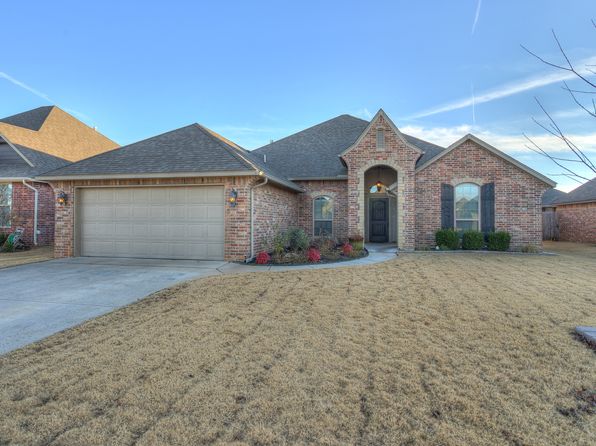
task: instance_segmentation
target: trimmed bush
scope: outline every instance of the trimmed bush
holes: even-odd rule
[[[458,232],[453,229],[441,229],[436,232],[435,237],[436,244],[440,249],[447,250],[455,250],[459,248],[459,236]]]
[[[267,264],[269,263],[271,259],[268,253],[263,251],[263,252],[258,253],[258,254],[256,258],[256,263],[259,264]]]
[[[308,261],[312,263],[316,263],[320,261],[321,257],[321,255],[318,249],[316,248],[312,247],[308,249],[307,255]]]
[[[487,234],[487,246],[488,250],[495,251],[507,251],[509,248],[511,239],[511,235],[507,232],[503,231],[496,232],[491,232]]]
[[[308,236],[304,230],[300,228],[290,228],[287,232],[287,239],[289,246],[290,250],[295,251],[304,251],[308,249],[310,240]]]
[[[479,250],[483,248],[484,244],[484,237],[482,232],[474,230],[468,230],[463,232],[462,237],[462,249],[467,250]]]

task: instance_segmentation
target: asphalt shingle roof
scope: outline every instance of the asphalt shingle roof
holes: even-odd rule
[[[68,165],[71,162],[18,144],[13,144],[33,165],[32,167],[16,153],[9,158],[4,158],[0,165],[0,178],[8,178],[12,179],[19,178],[31,178],[52,170]],[[5,150],[14,151],[9,145],[0,140],[0,150]]]
[[[90,176],[161,174],[216,172],[248,172],[261,170],[274,181],[296,190],[300,190],[298,186],[277,173],[270,166],[263,166],[259,160],[253,161],[254,156],[239,146],[210,130],[198,124],[192,124],[187,126],[171,131],[103,153],[46,173],[46,177]]]
[[[542,206],[547,206],[551,205],[557,201],[557,200],[562,199],[568,195],[564,192],[557,189],[552,188],[545,191],[542,196]]]
[[[573,203],[584,202],[589,202],[596,201],[596,176],[590,180],[568,193],[563,197],[555,201],[555,204]]]
[[[43,106],[34,109],[3,118],[0,118],[0,122],[36,131],[40,130],[45,121],[54,107],[55,106]]]
[[[311,178],[324,178],[341,177],[347,175],[346,167],[342,163],[339,157],[341,153],[353,145],[369,124],[368,121],[348,115],[341,115],[334,118],[254,150],[250,153],[257,155],[262,162],[266,155],[266,164],[290,179]],[[444,148],[409,135],[403,134],[409,143],[421,149],[424,153],[417,164],[422,163],[440,153]]]

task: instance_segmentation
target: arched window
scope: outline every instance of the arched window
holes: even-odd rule
[[[478,185],[471,183],[463,183],[456,186],[455,191],[455,228],[458,230],[479,230],[480,212],[480,188]]]
[[[313,201],[313,234],[316,236],[331,236],[333,232],[333,201],[330,197],[324,196],[318,196]]]

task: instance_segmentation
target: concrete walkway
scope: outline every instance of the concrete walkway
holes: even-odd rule
[[[216,275],[226,274],[332,268],[374,264],[394,258],[396,254],[396,247],[388,245],[367,245],[370,253],[366,258],[334,263],[292,266],[262,266],[213,261],[194,261],[106,258],[80,258],[59,259],[0,269],[0,282],[2,286],[0,293],[0,355],[129,304],[158,291],[184,281]]]

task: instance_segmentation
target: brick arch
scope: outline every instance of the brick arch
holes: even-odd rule
[[[366,192],[365,175],[368,170],[377,166],[389,167],[395,170],[397,177],[397,188],[396,192],[397,210],[397,243],[398,247],[403,247],[405,243],[404,225],[405,205],[404,184],[405,174],[404,169],[396,162],[390,159],[384,160],[370,160],[360,166],[357,173],[358,181],[358,215],[357,230],[364,236],[365,232],[366,217],[365,213],[366,205],[365,207]]]

